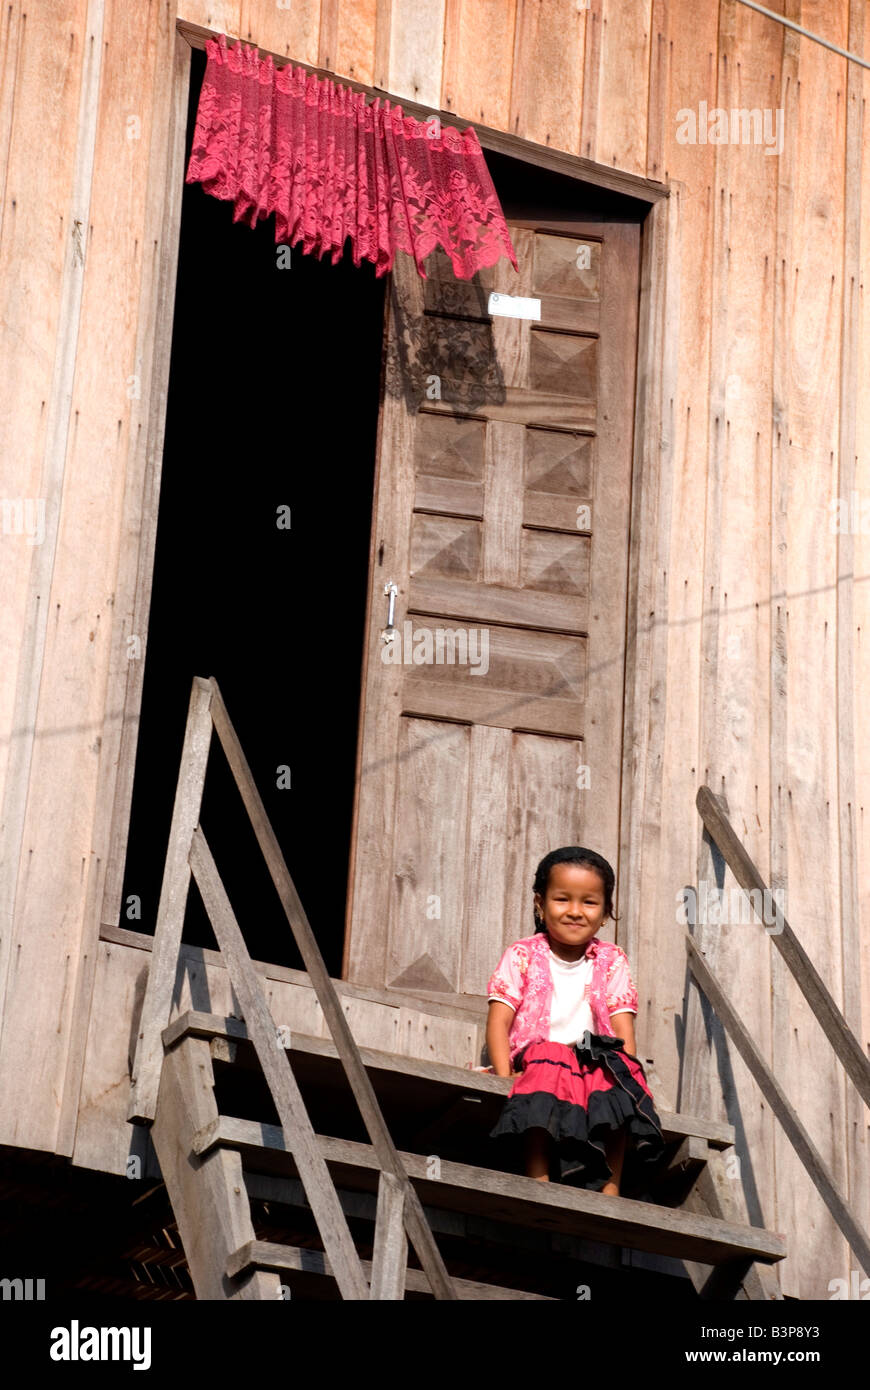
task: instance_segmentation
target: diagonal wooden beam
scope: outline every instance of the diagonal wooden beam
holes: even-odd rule
[[[822,1198],[864,1269],[870,1276],[870,1238],[844,1199],[822,1157],[780,1087],[730,1001],[708,966],[690,935],[686,932],[685,941],[691,970],[759,1086]]]
[[[275,1103],[287,1145],[293,1156],[342,1296],[346,1299],[369,1299],[369,1288],[329,1171],[322,1156],[299,1089],[282,1045],[278,1042],[276,1025],[201,828],[197,826],[191,841],[190,865],[216,937],[261,1066]]]
[[[199,818],[212,732],[210,708],[213,694],[210,682],[195,676],[192,685],[151,958],[134,1059],[128,1119],[135,1123],[151,1123],[155,1116],[163,1057],[162,1031],[169,1022],[190,879],[189,853],[192,835]]]
[[[870,1063],[830,993],[783,915],[776,906],[775,928],[768,933],[789,967],[790,971],[848,1074],[866,1104],[870,1107]],[[762,901],[774,901],[760,874],[725,814],[718,805],[709,787],[701,786],[696,797],[696,805],[710,836],[715,842],[738,882],[746,890],[756,890],[762,893]]]
[[[277,892],[346,1073],[381,1168],[394,1174],[403,1188],[406,1229],[437,1298],[453,1299],[457,1296],[417,1194],[410,1183],[383,1116],[371,1082],[288,869],[217,684],[212,677],[212,719],[232,771]]]

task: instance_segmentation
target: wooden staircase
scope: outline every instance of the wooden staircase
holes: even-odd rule
[[[629,1154],[618,1199],[560,1184],[544,1184],[495,1166],[497,1146],[486,1141],[511,1083],[489,1074],[357,1047],[323,962],[215,682],[194,679],[150,970],[138,1036],[129,1119],[151,1125],[153,1144],[174,1211],[198,1299],[272,1299],[280,1297],[534,1299],[577,1298],[578,1270],[626,1278],[625,1264],[689,1277],[700,1298],[778,1298],[772,1265],[786,1255],[783,1236],[734,1221],[721,1155],[735,1140],[730,1126],[660,1111],[668,1152],[652,1186],[632,1190]],[[330,1030],[331,1042],[277,1027],[198,821],[212,730],[218,733]],[[169,1022],[190,872],[203,898],[239,1007],[240,1019],[190,1011]],[[276,1227],[281,1239],[263,1239],[263,1226]],[[409,1243],[421,1268],[409,1267]]]
[[[786,1252],[782,1237],[688,1209],[687,1200],[709,1176],[708,1163],[734,1139],[729,1128],[666,1113],[660,1115],[669,1151],[654,1192],[644,1199],[612,1198],[556,1184],[542,1185],[525,1177],[444,1157],[444,1153],[481,1149],[509,1085],[492,1076],[361,1049],[361,1056],[386,1117],[405,1115],[405,1130],[415,1127],[420,1116],[453,1113],[453,1121],[435,1138],[438,1162],[425,1144],[398,1153],[432,1228],[452,1231],[459,1264],[481,1264],[480,1231],[499,1224],[508,1240],[535,1233],[574,1238],[577,1262],[613,1267],[623,1248],[691,1262],[701,1296],[735,1297],[756,1262],[780,1259]],[[192,1079],[199,1093],[197,1106],[164,1105],[163,1082],[153,1136],[163,1174],[217,1158],[232,1169],[229,1191],[297,1211],[307,1199],[281,1124],[220,1113],[221,1071],[256,1072],[256,1057],[243,1022],[190,1011],[164,1029],[166,1096],[181,1097]],[[294,1276],[306,1275],[305,1286],[331,1278],[331,1263],[319,1252],[257,1239],[254,1230],[219,1221],[212,1238],[225,1291],[204,1296],[277,1296],[275,1292],[241,1294],[260,1272],[271,1271],[295,1288]],[[338,1192],[343,1211],[377,1231],[381,1171],[372,1145],[318,1133],[317,1144]],[[341,1120],[343,1070],[336,1047],[325,1040],[293,1033],[289,1053],[302,1093]],[[459,1298],[538,1298],[544,1296],[493,1282],[455,1278]],[[404,1276],[407,1292],[430,1292],[426,1274],[408,1269]],[[216,1216],[209,1192],[204,1209],[191,1222],[199,1231]],[[497,1250],[489,1258],[491,1281],[503,1276]],[[182,1210],[171,1193],[183,1240]],[[374,1262],[362,1265],[369,1279]],[[191,1263],[195,1286],[202,1286]]]

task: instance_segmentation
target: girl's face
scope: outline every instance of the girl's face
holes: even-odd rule
[[[535,906],[542,916],[555,953],[567,959],[578,959],[585,951],[586,945],[597,934],[604,920],[605,910],[604,884],[597,870],[565,862],[551,867],[546,893],[543,898],[538,894],[534,895]]]

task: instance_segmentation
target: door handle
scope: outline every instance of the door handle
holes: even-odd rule
[[[384,594],[389,598],[387,621],[387,625],[382,634],[383,642],[388,643],[396,637],[397,631],[394,624],[395,608],[396,599],[398,594],[398,588],[392,580],[384,585]]]

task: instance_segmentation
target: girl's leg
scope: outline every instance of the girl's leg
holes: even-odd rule
[[[549,1133],[544,1129],[535,1127],[526,1131],[524,1138],[526,1175],[540,1181],[549,1181],[551,1139]]]
[[[609,1165],[612,1171],[612,1177],[601,1189],[602,1195],[619,1195],[620,1189],[620,1183],[626,1147],[627,1131],[623,1127],[615,1133],[609,1134],[605,1142],[605,1154]]]

